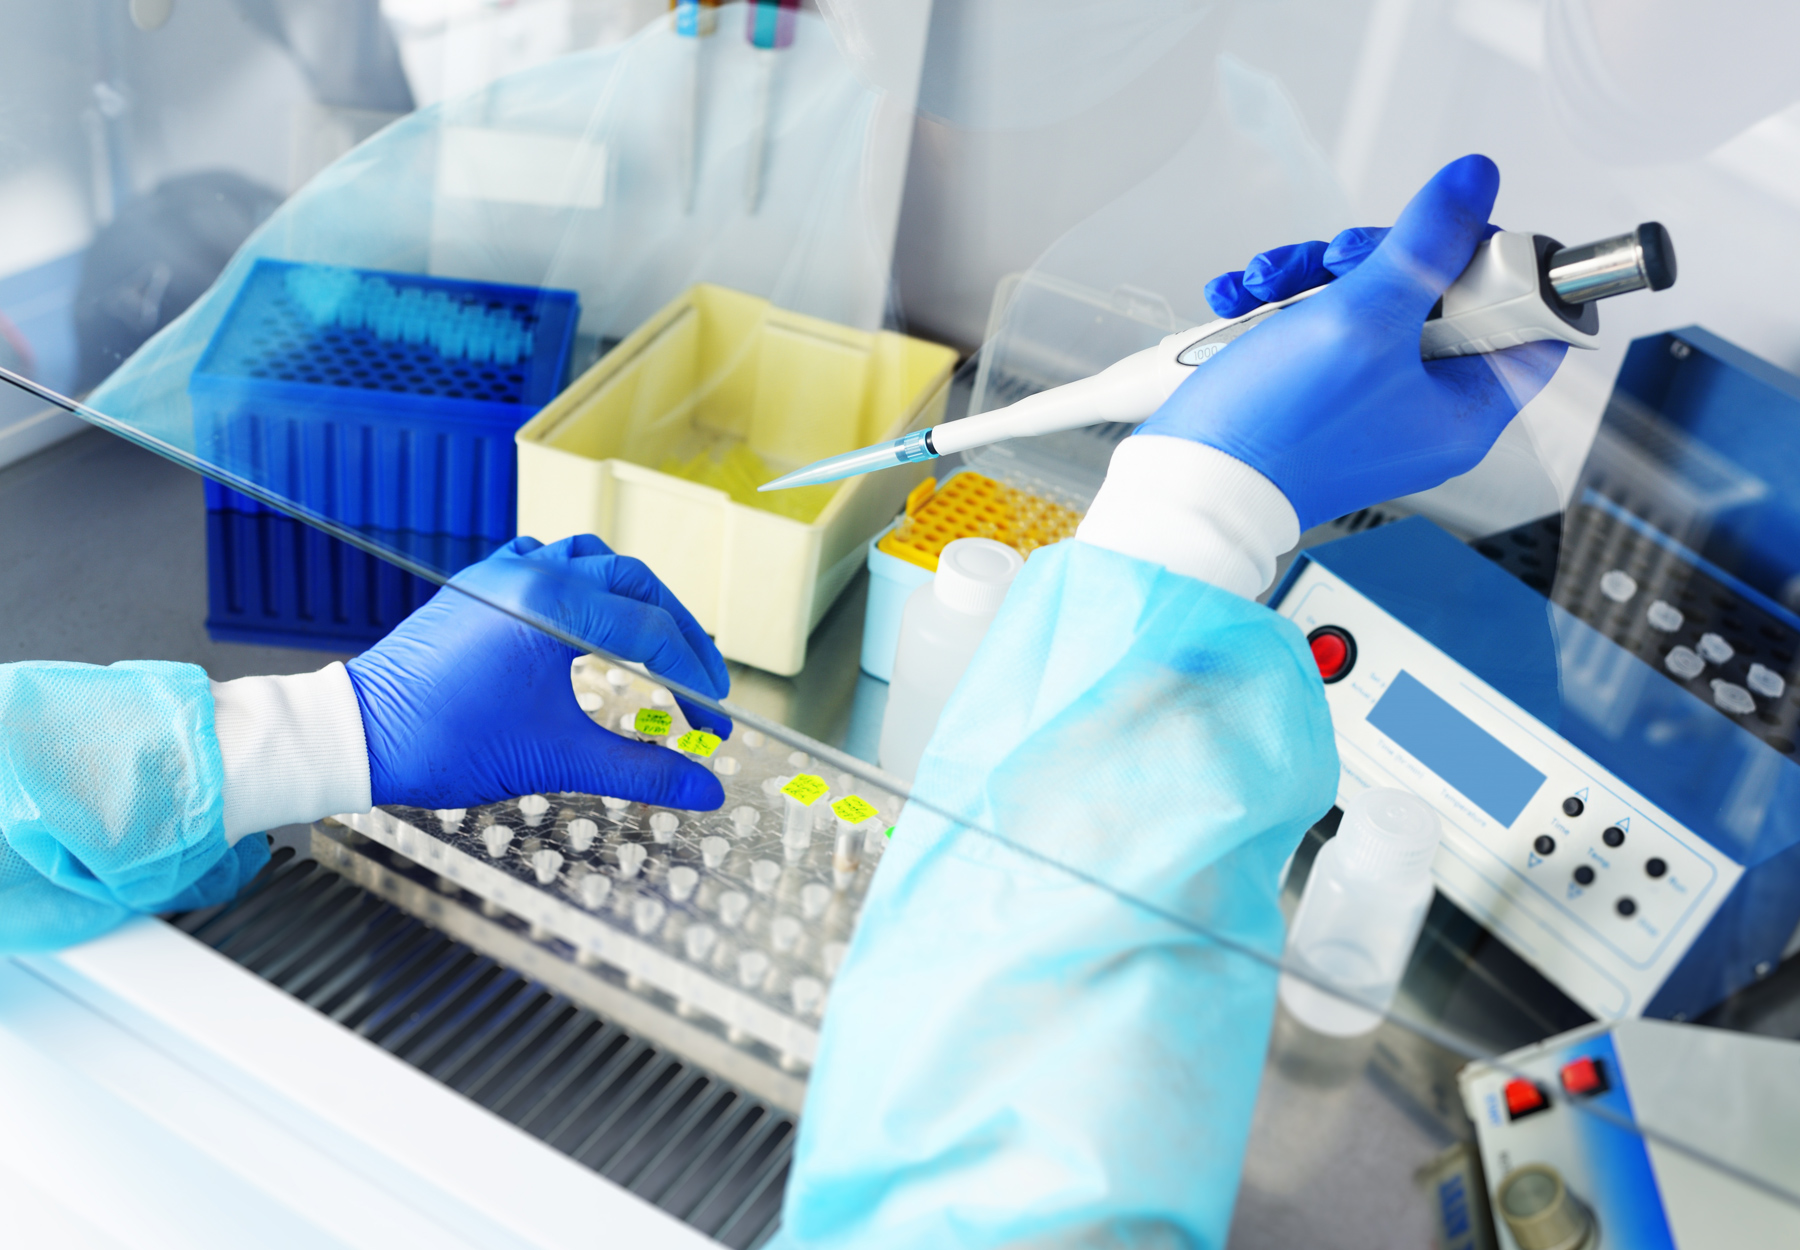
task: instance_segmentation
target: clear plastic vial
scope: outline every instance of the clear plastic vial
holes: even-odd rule
[[[879,745],[880,766],[910,781],[944,707],[996,615],[1013,579],[1023,566],[1023,559],[1015,549],[991,539],[966,537],[944,547],[933,581],[914,590],[905,605]]]
[[[1442,833],[1436,811],[1415,795],[1399,789],[1369,789],[1346,803],[1337,835],[1319,851],[1288,936],[1284,962],[1301,975],[1283,972],[1279,988],[1281,1002],[1295,1019],[1315,1032],[1336,1037],[1356,1037],[1374,1030],[1393,1001],[1433,897],[1432,864]]]

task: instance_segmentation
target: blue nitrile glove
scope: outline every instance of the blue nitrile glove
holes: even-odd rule
[[[1498,170],[1488,158],[1469,155],[1443,168],[1410,202],[1391,231],[1348,231],[1329,246],[1314,241],[1263,254],[1241,276],[1227,275],[1210,286],[1207,296],[1221,316],[1250,311],[1249,297],[1281,299],[1338,275],[1329,288],[1251,329],[1191,375],[1137,433],[1178,436],[1215,447],[1263,473],[1281,489],[1306,528],[1381,501],[1430,488],[1476,466],[1517,411],[1547,383],[1567,349],[1562,343],[1536,343],[1486,355],[1422,362],[1419,337],[1434,303],[1467,265],[1477,244],[1493,230],[1486,222],[1498,189]]]
[[[524,621],[540,621],[700,693],[722,699],[730,686],[723,658],[692,616],[641,561],[613,554],[597,537],[578,536],[546,546],[523,536],[463,572],[378,644],[347,664],[360,707],[368,749],[372,800],[438,809],[473,806],[529,793],[589,792],[685,809],[714,809],[723,802],[722,786],[711,772],[660,745],[626,739],[595,724],[577,704],[569,673],[577,650]],[[726,736],[730,721],[684,700],[678,701],[690,724]]]

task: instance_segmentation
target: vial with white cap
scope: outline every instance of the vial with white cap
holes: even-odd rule
[[[1374,787],[1345,802],[1338,834],[1319,851],[1289,933],[1283,962],[1294,971],[1281,974],[1280,1001],[1297,1021],[1318,1033],[1336,1037],[1357,1037],[1375,1029],[1395,997],[1433,896],[1432,863],[1442,834],[1437,814],[1427,803],[1408,791]]]
[[[879,760],[882,767],[910,781],[943,709],[995,617],[1011,583],[1023,565],[1023,557],[1011,547],[991,539],[965,537],[945,546],[932,582],[914,589],[905,606],[880,739]]]

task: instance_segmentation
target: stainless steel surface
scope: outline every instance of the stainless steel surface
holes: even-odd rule
[[[1548,261],[1548,279],[1559,296],[1570,303],[1579,304],[1647,288],[1651,285],[1644,249],[1637,230],[1593,243],[1564,248],[1552,254]]]
[[[285,847],[232,905],[174,917],[174,925],[453,1090],[728,1246],[748,1249],[764,1242],[776,1226],[794,1135],[795,1117],[568,998],[457,941],[343,877]]]

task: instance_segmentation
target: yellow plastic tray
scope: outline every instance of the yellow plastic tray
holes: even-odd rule
[[[865,544],[899,509],[908,492],[928,471],[929,461],[845,480],[809,523],[733,500],[727,491],[659,471],[658,466],[742,444],[776,473],[941,421],[956,353],[948,348],[891,332],[864,332],[774,307],[767,300],[703,283],[688,290],[627,337],[518,432],[518,532],[549,542],[584,531],[596,533],[616,550],[645,560],[715,638],[724,656],[787,676],[804,664],[807,635],[864,561]]]

